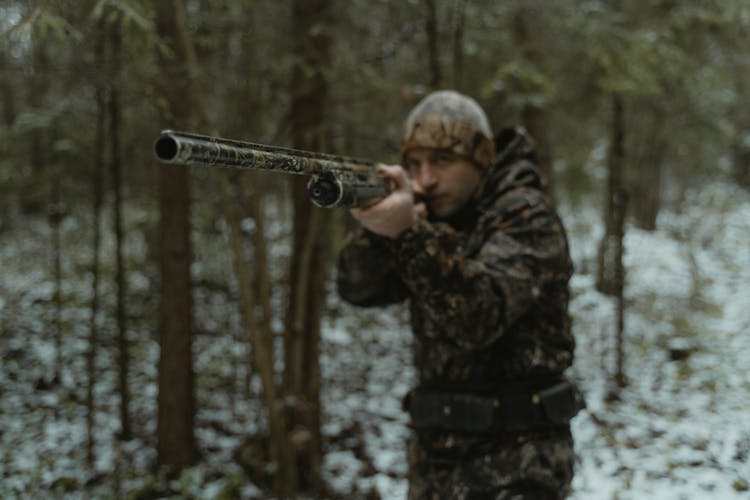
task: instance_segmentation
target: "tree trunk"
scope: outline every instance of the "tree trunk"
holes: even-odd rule
[[[224,215],[229,226],[235,272],[240,293],[240,307],[246,327],[250,335],[249,343],[251,348],[253,364],[258,370],[263,388],[263,401],[266,408],[269,431],[269,455],[275,471],[273,475],[273,491],[284,496],[289,493],[289,466],[291,462],[285,427],[285,417],[280,405],[275,382],[274,365],[273,333],[270,327],[270,290],[265,284],[261,289],[261,300],[263,308],[263,320],[260,325],[255,312],[256,300],[253,290],[250,270],[246,267],[242,250],[242,234],[239,217],[231,191],[231,187],[228,172],[220,172],[220,189]],[[265,264],[266,260],[265,244],[258,241],[265,237],[257,200],[251,200],[254,206],[253,217],[256,223],[255,234],[256,260]],[[258,282],[267,283],[267,268],[264,268]],[[256,193],[252,193],[251,198],[257,198]]]
[[[49,194],[45,192],[47,185],[36,180],[45,178],[44,172],[48,164],[51,139],[49,130],[45,127],[39,127],[31,137],[29,155],[32,181],[24,185],[24,190],[21,200],[22,207],[26,212],[37,213],[43,210],[44,204],[44,198]],[[31,42],[32,48],[32,73],[28,83],[28,94],[29,104],[33,112],[41,112],[44,107],[44,102],[49,86],[49,60],[46,37],[39,33],[34,32]],[[55,202],[47,200],[51,203]]]
[[[258,293],[258,301],[261,307],[261,312],[259,336],[256,340],[256,349],[270,360],[274,360],[274,343],[275,333],[272,328],[273,312],[271,300],[271,281],[268,262],[268,251],[266,242],[265,219],[262,209],[264,197],[261,188],[251,193],[249,214],[255,223],[255,228],[253,241],[255,249],[255,276]],[[291,458],[291,452],[286,431],[286,418],[279,403],[278,392],[275,387],[273,378],[264,382],[274,390],[274,397],[267,397],[266,402],[268,417],[272,421],[269,426],[271,455],[277,457],[277,472],[274,490],[281,494],[287,493],[287,487],[289,483],[293,468],[290,468]]]
[[[122,185],[120,143],[121,139],[120,128],[120,92],[119,69],[122,63],[121,50],[122,41],[121,28],[121,22],[118,16],[114,21],[109,35],[111,52],[112,77],[109,95],[110,155],[110,164],[114,195],[113,222],[115,241],[116,320],[117,332],[120,405],[120,420],[121,424],[120,439],[127,440],[132,439],[132,433],[129,415],[130,398],[128,384],[129,360],[129,345],[127,335],[126,308],[126,289],[125,270],[123,257],[122,196]]]
[[[2,121],[5,126],[9,128],[13,125],[16,117],[16,97],[13,85],[10,76],[10,65],[7,52],[9,51],[8,45],[10,45],[6,39],[3,48],[0,48],[0,70],[3,74],[3,77],[0,77],[0,97],[3,109],[2,114]]]
[[[613,113],[608,169],[607,197],[605,201],[605,233],[600,244],[598,257],[599,261],[597,288],[601,292],[613,295],[616,301],[616,372],[615,381],[620,388],[626,384],[624,369],[624,315],[625,309],[624,296],[625,272],[623,262],[627,194],[624,184],[625,156],[625,126],[623,97],[615,94],[612,99]]]
[[[630,176],[628,183],[631,187],[631,192],[638,193],[637,202],[632,203],[631,207],[634,223],[639,228],[652,231],[656,229],[658,213],[661,207],[661,193],[663,162],[667,152],[668,142],[663,132],[665,119],[662,112],[658,110],[643,110],[638,117],[646,116],[650,126],[643,125],[637,128],[643,131],[644,136],[640,141],[642,150],[635,160],[631,162],[633,175]]]
[[[536,148],[539,168],[543,174],[547,190],[550,195],[554,194],[553,181],[552,160],[551,147],[548,136],[548,118],[546,109],[533,103],[526,103],[521,111],[522,117],[522,123],[536,143]],[[540,71],[543,58],[543,51],[542,42],[535,24],[535,12],[530,6],[523,6],[517,13],[515,19],[515,30],[516,40],[525,59]]]
[[[179,467],[194,464],[197,454],[194,432],[194,418],[195,410],[191,342],[193,326],[190,272],[191,256],[189,210],[189,169],[178,165],[160,165],[161,261],[161,288],[159,386],[157,432],[158,464]],[[163,120],[166,125],[176,129],[191,129],[190,101],[192,78],[190,69],[194,61],[185,29],[183,3],[177,0],[156,0],[157,32],[169,49],[169,53],[160,50],[159,57],[164,73],[165,104]]]
[[[735,182],[746,189],[750,189],[750,129],[745,129],[740,131],[736,140],[733,146],[733,175]]]
[[[733,90],[738,97],[738,101],[730,115],[735,131],[732,143],[732,175],[736,183],[746,189],[750,190],[750,117],[746,111],[750,106],[750,81],[747,70],[749,66],[746,58],[738,51],[734,60],[735,68]]]
[[[87,415],[87,460],[89,468],[93,470],[95,458],[94,453],[95,437],[95,417],[96,409],[94,397],[94,392],[96,377],[96,357],[98,349],[99,331],[97,320],[99,309],[99,262],[101,250],[101,209],[103,202],[103,173],[105,166],[105,147],[106,93],[103,83],[97,83],[95,90],[97,115],[94,142],[95,158],[93,178],[93,232],[92,251],[93,257],[91,269],[92,273],[92,293],[90,306],[91,312],[89,334],[89,347],[86,358],[87,372],[88,379],[86,397]],[[99,33],[97,37],[95,61],[98,66],[102,66],[104,62],[104,40],[103,33]]]
[[[608,171],[607,184],[604,205],[604,220],[605,232],[599,246],[598,259],[597,288],[600,292],[612,295],[615,293],[614,279],[615,261],[615,251],[618,244],[617,239],[617,226],[618,195],[623,192],[624,132],[624,121],[623,98],[618,95],[612,97],[613,113],[608,164]]]
[[[438,89],[441,83],[441,73],[439,55],[439,40],[437,10],[437,0],[425,0],[425,4],[427,11],[425,21],[425,31],[427,38],[428,60],[428,73],[429,77],[428,86],[433,90]]]
[[[285,359],[285,394],[297,403],[289,409],[290,419],[288,425],[296,458],[297,474],[295,487],[300,491],[315,495],[322,491],[321,469],[322,449],[320,434],[320,368],[319,364],[320,322],[324,300],[324,284],[329,226],[328,214],[310,204],[307,194],[305,178],[292,179],[294,204],[293,254],[290,275],[290,290]],[[325,150],[328,143],[328,132],[324,123],[327,114],[328,84],[325,74],[331,63],[330,58],[332,4],[330,0],[295,0],[293,4],[293,32],[296,36],[295,51],[299,60],[294,72],[292,84],[292,130],[294,147],[311,150]]]
[[[56,384],[62,380],[62,348],[63,328],[62,311],[63,307],[62,288],[62,234],[61,223],[67,214],[67,210],[61,199],[60,186],[59,182],[55,182],[52,189],[51,202],[48,208],[48,219],[52,234],[52,260],[54,287],[53,301],[54,305],[54,328],[55,336],[54,340],[55,352],[52,381]]]
[[[463,91],[463,69],[464,53],[463,49],[464,39],[464,32],[466,12],[466,4],[468,0],[456,0],[456,5],[454,15],[453,48],[453,83],[454,89],[460,92]]]
[[[67,212],[61,201],[59,177],[57,172],[44,172],[49,169],[51,134],[47,127],[39,127],[31,137],[29,160],[32,181],[24,186],[21,203],[24,210],[30,212],[38,212],[42,210],[44,198],[47,202],[47,216],[51,234],[50,248],[52,252],[51,259],[51,272],[54,284],[53,307],[53,320],[50,331],[54,332],[53,340],[55,348],[52,382],[57,383],[61,380],[62,358],[62,290],[61,223]],[[30,42],[32,62],[31,69],[31,76],[28,82],[28,100],[33,112],[41,112],[48,89],[49,67],[49,59],[46,36],[34,29]],[[50,177],[55,177],[47,193],[49,184],[38,181]]]
[[[0,102],[2,105],[2,123],[6,129],[10,129],[15,121],[16,113],[16,97],[13,84],[10,77],[11,71],[11,67],[8,56],[11,49],[7,39],[0,48]],[[0,203],[0,233],[4,230],[10,219],[7,214],[9,208],[7,199]],[[0,145],[0,157],[6,158],[10,156],[9,144],[4,143]]]
[[[624,290],[625,284],[624,253],[625,219],[627,209],[628,197],[623,189],[615,196],[615,239],[616,243],[614,251],[614,294],[616,298],[616,370],[615,381],[617,386],[621,388],[627,386],[627,379],[625,373],[625,307]]]

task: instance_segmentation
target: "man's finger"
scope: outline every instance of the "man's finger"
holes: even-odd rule
[[[388,177],[394,184],[394,189],[403,189],[409,182],[403,169],[403,168],[397,165],[380,165],[377,170],[382,173]]]
[[[361,221],[362,215],[362,210],[357,208],[350,208],[350,213],[355,220],[360,221]]]
[[[420,202],[420,203],[415,204],[415,210],[418,217],[426,217],[427,215],[427,208],[425,203],[424,202]]]

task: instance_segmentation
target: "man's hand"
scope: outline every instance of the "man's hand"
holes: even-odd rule
[[[363,209],[351,209],[351,214],[362,226],[376,234],[393,239],[397,238],[404,232],[416,224],[419,217],[424,216],[426,210],[423,203],[415,204],[412,188],[404,170],[399,165],[381,165],[378,170],[392,181],[392,191],[388,196],[373,206]]]

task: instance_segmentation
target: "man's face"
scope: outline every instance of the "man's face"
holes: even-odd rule
[[[485,172],[469,161],[446,150],[427,148],[417,148],[408,151],[405,156],[406,167],[415,194],[424,198],[428,209],[436,218],[446,218],[456,213],[465,206],[475,193]]]

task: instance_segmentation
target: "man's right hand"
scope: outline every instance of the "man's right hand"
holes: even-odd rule
[[[395,239],[416,224],[418,218],[425,215],[426,209],[423,202],[415,202],[414,193],[410,182],[403,168],[397,165],[381,165],[377,170],[388,177],[392,182],[393,189],[388,196],[376,204],[364,209],[351,209],[351,214],[362,226],[376,234],[390,238]]]

